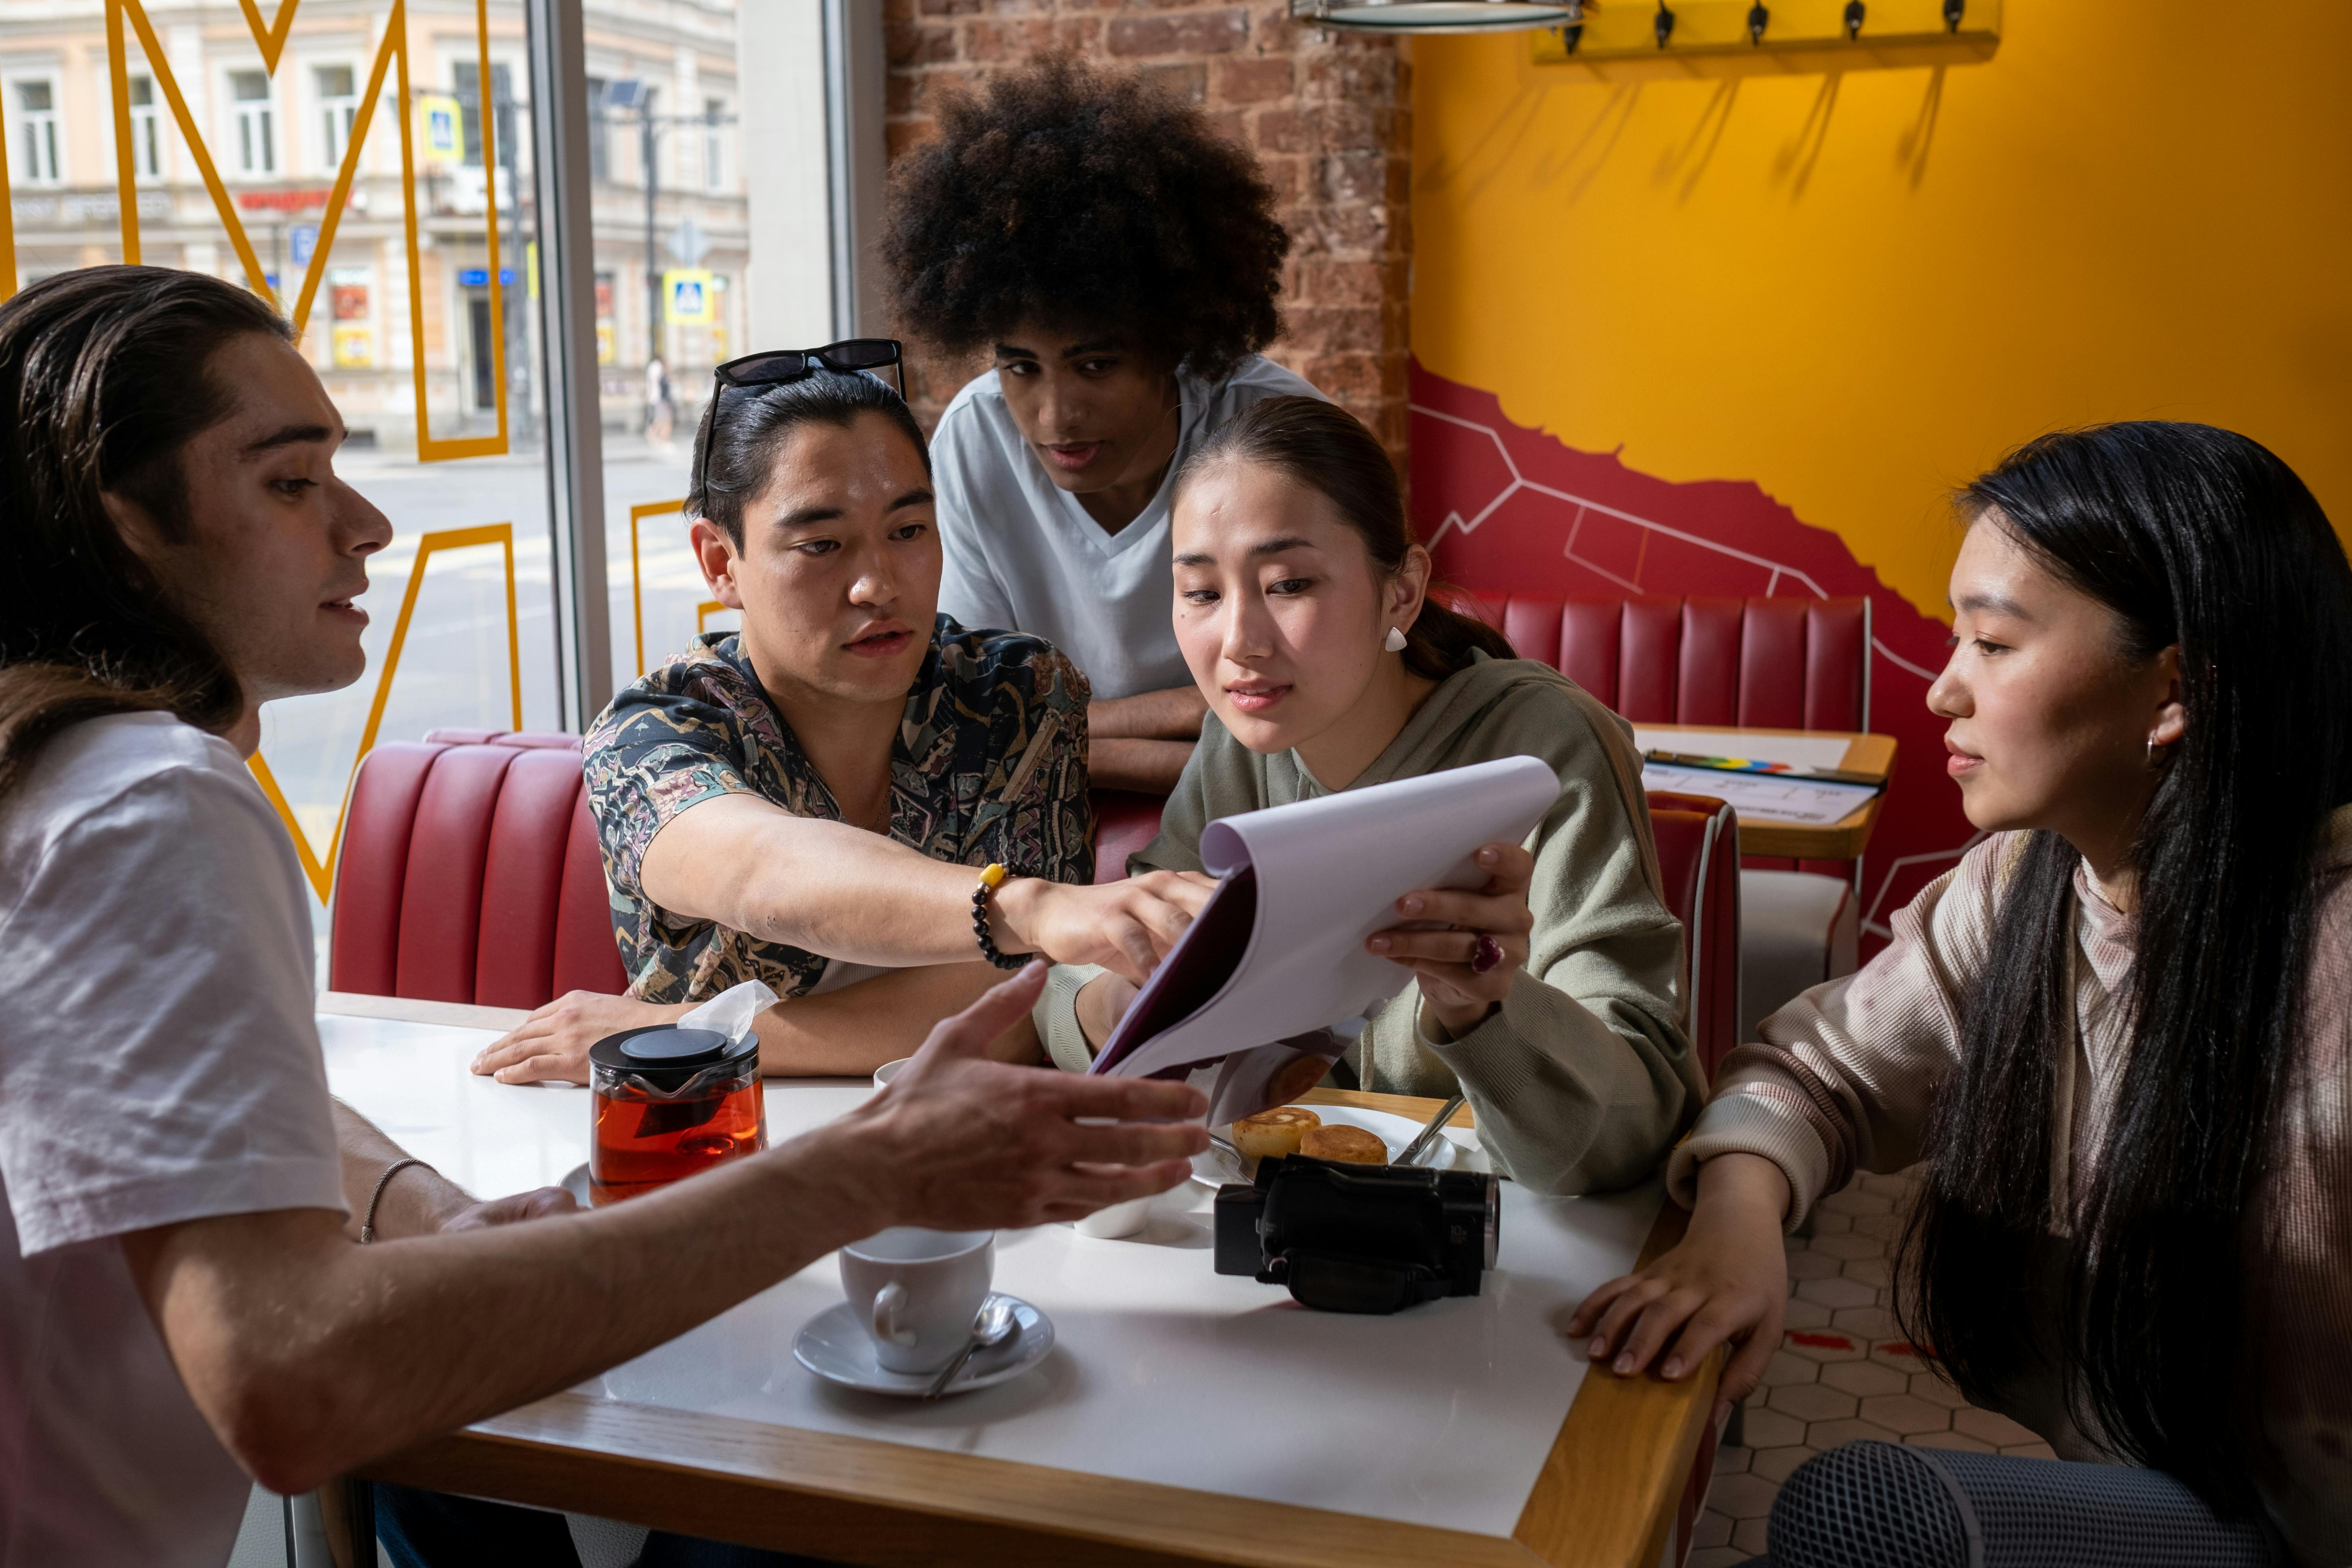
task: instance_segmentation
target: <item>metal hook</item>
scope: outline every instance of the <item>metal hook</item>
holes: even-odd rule
[[[1752,5],[1747,16],[1747,26],[1750,35],[1752,46],[1759,46],[1769,22],[1769,11],[1765,5],[1759,3]]]
[[[1959,28],[1966,11],[1966,0],[1943,0],[1942,14],[1948,31],[1956,34]]]
[[[1864,0],[1847,0],[1843,12],[1843,23],[1849,41],[1857,39],[1865,19],[1865,8]]]
[[[1663,49],[1666,47],[1674,31],[1675,23],[1675,15],[1666,5],[1664,0],[1658,0],[1658,7],[1654,22],[1654,33],[1658,49]]]

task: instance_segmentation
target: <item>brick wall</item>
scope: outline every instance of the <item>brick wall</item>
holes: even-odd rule
[[[1391,41],[1328,35],[1291,22],[1286,0],[1217,5],[1188,0],[884,0],[889,63],[888,137],[892,155],[929,135],[930,97],[945,86],[971,84],[1052,47],[1066,47],[1089,59],[1139,69],[1203,106],[1219,124],[1255,150],[1281,202],[1281,216],[1293,238],[1283,303],[1286,332],[1268,353],[1318,385],[1380,433],[1403,472],[1406,451],[1410,224],[1410,64]],[[983,361],[952,363],[926,352],[908,384],[926,426]]]

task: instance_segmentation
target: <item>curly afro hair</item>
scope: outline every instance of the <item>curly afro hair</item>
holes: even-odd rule
[[[1280,272],[1291,238],[1274,215],[1275,195],[1248,151],[1218,134],[1199,110],[1131,75],[1105,73],[1057,54],[993,79],[982,96],[955,94],[938,111],[941,135],[905,154],[894,173],[884,253],[894,275],[896,312],[902,328],[959,355],[997,342],[1023,320],[1118,330],[1138,347],[1208,381],[1219,380],[1279,333]]]

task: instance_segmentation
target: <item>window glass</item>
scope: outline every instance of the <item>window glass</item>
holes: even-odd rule
[[[348,64],[318,67],[313,73],[319,109],[320,142],[314,166],[319,172],[330,174],[336,173],[348,148],[358,106],[353,68]]]
[[[152,79],[142,74],[127,79],[127,94],[131,113],[133,164],[136,178],[152,181],[161,174],[162,124]]]
[[[38,184],[58,184],[62,179],[55,85],[47,79],[25,79],[16,83],[17,114],[16,137],[22,148],[17,165],[25,181]]]
[[[230,72],[229,80],[235,110],[238,170],[247,176],[271,175],[277,170],[274,121],[269,100],[269,78],[261,70]]]

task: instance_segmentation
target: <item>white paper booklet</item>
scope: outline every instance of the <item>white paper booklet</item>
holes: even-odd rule
[[[1096,1074],[1180,1077],[1210,1063],[1225,1063],[1212,1093],[1212,1125],[1296,1098],[1347,1043],[1325,1031],[1361,1016],[1408,984],[1406,971],[1363,950],[1371,933],[1401,923],[1393,901],[1418,888],[1482,886],[1486,878],[1470,858],[1485,843],[1523,841],[1559,797],[1559,778],[1549,763],[1518,756],[1227,817],[1210,824],[1201,836],[1201,860],[1221,885],[1140,992],[1092,1065]]]

